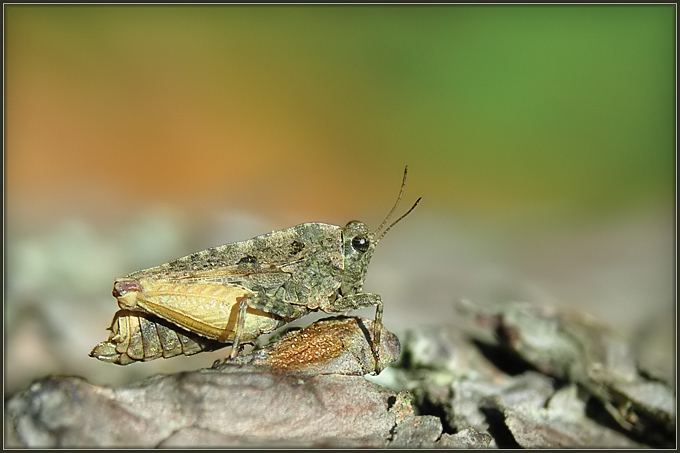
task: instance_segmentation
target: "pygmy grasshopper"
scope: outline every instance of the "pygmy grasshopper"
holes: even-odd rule
[[[321,223],[306,223],[246,240],[206,249],[158,266],[135,272],[114,281],[113,294],[122,310],[115,319],[109,340],[98,345],[89,355],[104,361],[123,364],[135,361],[195,353],[207,348],[215,349],[212,342],[232,345],[230,360],[237,356],[243,344],[254,342],[257,337],[314,311],[320,310],[330,314],[341,314],[364,307],[376,306],[376,313],[373,328],[372,345],[376,366],[376,373],[380,372],[379,348],[382,325],[383,303],[379,295],[362,292],[368,265],[376,246],[389,229],[411,212],[419,203],[420,197],[408,211],[391,224],[376,238],[395,210],[403,194],[407,173],[405,168],[400,193],[392,209],[378,228],[372,232],[363,222],[351,221],[344,228]],[[178,326],[177,332],[184,331],[204,337],[206,341],[191,339],[185,351],[177,346],[166,351],[163,335],[172,337],[172,327],[167,324]],[[152,317],[135,318],[135,312],[153,315],[165,322],[154,322]],[[161,346],[148,348],[150,353],[145,352],[144,345],[153,343]],[[160,339],[151,343],[144,339],[155,335]],[[136,351],[132,356],[126,351]],[[125,328],[131,325],[139,328]]]

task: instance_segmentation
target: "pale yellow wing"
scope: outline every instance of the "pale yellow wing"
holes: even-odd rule
[[[205,282],[156,282],[142,279],[136,281],[134,290],[121,295],[118,299],[121,308],[139,310],[156,315],[188,331],[197,333],[211,339],[226,341],[233,339],[233,331],[235,327],[238,309],[232,310],[241,300],[253,296],[253,292],[240,286]],[[282,322],[269,314],[249,308],[246,314],[243,341],[251,341],[264,332],[274,331]]]

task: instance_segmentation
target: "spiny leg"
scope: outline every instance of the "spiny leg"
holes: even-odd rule
[[[240,341],[241,333],[244,329],[245,323],[245,312],[247,309],[247,300],[248,296],[244,296],[237,299],[238,308],[237,317],[234,330],[235,337],[232,343],[232,349],[228,358],[216,360],[211,367],[215,368],[226,363],[227,361],[232,360],[237,357],[240,351]],[[217,339],[219,342],[227,342],[231,330],[225,329]]]
[[[248,297],[245,296],[238,299],[239,309],[237,314],[237,318],[235,327],[234,332],[234,339],[232,345],[232,349],[228,359],[232,360],[235,359],[238,355],[240,351],[240,341],[242,333],[245,327],[245,321],[246,311],[248,307],[247,301]],[[224,336],[228,335],[228,331],[225,330]],[[225,339],[220,338],[221,341],[226,341],[226,337]]]
[[[380,363],[380,344],[382,327],[383,305],[382,300],[378,299],[376,306],[376,313],[374,321],[373,330],[373,343],[372,348],[375,361],[375,371],[378,375],[382,370]]]
[[[376,312],[373,329],[373,337],[371,347],[375,362],[375,370],[376,374],[380,373],[383,369],[380,365],[380,343],[382,326],[383,304],[380,296],[376,294],[366,293],[359,293],[338,298],[333,302],[332,306],[328,306],[321,308],[328,313],[345,313],[352,310],[373,306],[376,306]]]
[[[229,360],[236,358],[240,352],[242,335],[245,329],[245,324],[246,312],[248,307],[278,316],[279,317],[291,320],[296,319],[304,315],[308,312],[304,307],[285,302],[274,296],[262,295],[260,296],[244,296],[237,299],[238,307],[237,318],[234,329],[234,338],[232,344],[232,350],[229,357]],[[223,342],[227,341],[230,331],[226,329],[218,340]]]

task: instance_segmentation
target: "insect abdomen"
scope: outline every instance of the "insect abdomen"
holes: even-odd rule
[[[193,334],[152,315],[128,310],[121,310],[116,313],[110,329],[111,333],[108,340],[100,343],[91,351],[90,355],[102,361],[124,365],[139,361],[150,361],[161,357],[168,358],[180,355],[191,355],[204,351],[214,350],[227,346],[227,344]]]

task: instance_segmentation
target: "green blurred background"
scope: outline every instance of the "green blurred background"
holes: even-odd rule
[[[665,332],[656,366],[672,365],[674,319],[675,93],[675,5],[433,6],[89,6],[5,5],[5,211],[6,217],[5,390],[13,390],[45,372],[78,373],[96,381],[112,383],[173,366],[209,366],[211,360],[175,359],[121,369],[87,358],[90,348],[107,337],[105,329],[117,307],[109,292],[114,278],[212,245],[239,240],[312,220],[341,225],[356,217],[376,227],[393,204],[406,163],[410,171],[402,213],[417,196],[423,196],[422,205],[383,240],[370,269],[366,289],[384,295],[386,326],[397,333],[416,323],[441,321],[453,316],[449,303],[462,296],[489,302],[520,297],[591,311],[630,334]]]

